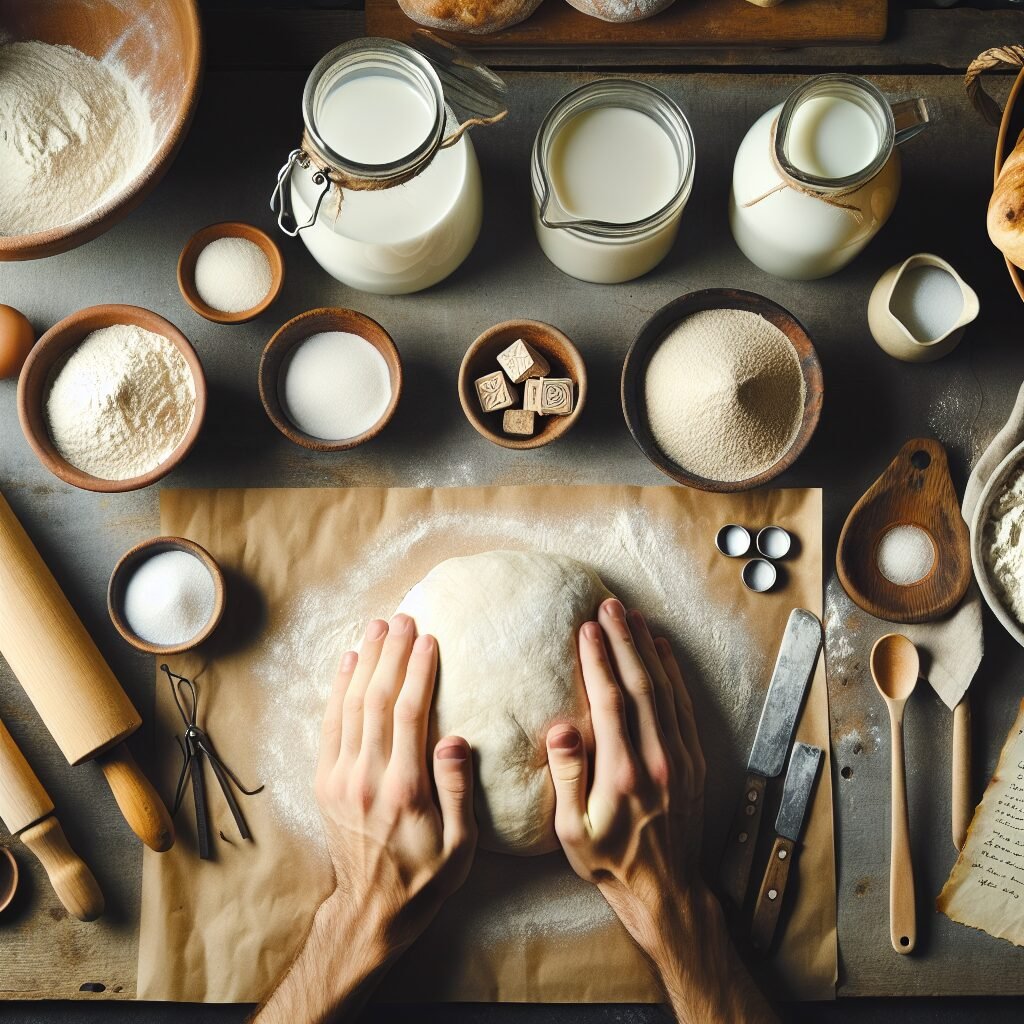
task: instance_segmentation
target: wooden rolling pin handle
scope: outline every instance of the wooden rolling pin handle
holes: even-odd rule
[[[955,848],[959,851],[963,848],[974,809],[971,782],[971,756],[972,748],[971,725],[971,715],[969,698],[966,694],[954,709],[953,722],[952,792],[952,837]]]
[[[171,818],[163,802],[125,745],[120,743],[96,759],[103,772],[123,816],[137,836],[149,847],[157,852],[164,852],[170,849],[174,841],[174,830]]]
[[[104,907],[104,897],[90,869],[71,848],[60,824],[54,815],[50,815],[21,832],[19,837],[38,859],[45,870],[56,894],[69,913],[83,921],[93,921],[102,914]]]

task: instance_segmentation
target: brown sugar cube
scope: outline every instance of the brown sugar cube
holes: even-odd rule
[[[508,384],[503,372],[499,370],[479,378],[475,382],[476,391],[482,409],[485,413],[498,411],[514,405],[518,397],[516,390]]]
[[[529,378],[524,383],[524,409],[530,411],[537,413],[541,413],[541,394],[543,378]]]
[[[496,357],[498,361],[513,383],[521,383],[529,378],[542,378],[550,371],[550,366],[543,356],[522,339],[518,339]]]
[[[573,408],[573,381],[569,379],[552,379],[544,379],[541,383],[540,412],[544,415],[567,415],[571,413]]]
[[[503,421],[503,431],[508,434],[524,436],[533,436],[535,429],[535,414],[533,410],[519,409],[508,409],[504,412]]]

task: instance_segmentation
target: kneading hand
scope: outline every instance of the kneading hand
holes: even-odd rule
[[[657,969],[679,1020],[732,1023],[775,1019],[743,968],[729,942],[720,906],[700,879],[699,860],[702,836],[705,767],[692,702],[669,644],[663,639],[654,640],[642,615],[611,599],[601,605],[598,622],[584,623],[579,634],[580,659],[593,728],[594,752],[589,754],[577,729],[567,725],[553,726],[547,737],[549,763],[556,794],[555,829],[569,862],[579,876],[596,884],[616,914]]]

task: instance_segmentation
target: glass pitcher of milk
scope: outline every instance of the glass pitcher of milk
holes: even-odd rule
[[[562,98],[551,108],[538,130],[532,151],[531,170],[535,230],[543,252],[562,271],[581,280],[600,283],[620,283],[647,273],[667,255],[677,235],[680,220],[692,188],[695,163],[694,142],[689,123],[677,105],[664,93],[644,83],[623,79],[608,79],[582,86]]]
[[[415,34],[419,49],[387,39],[365,38],[348,42],[331,51],[311,70],[302,95],[304,131],[301,143],[281,169],[271,202],[282,231],[301,238],[317,262],[336,279],[358,290],[387,294],[403,294],[427,288],[451,274],[468,255],[478,237],[482,221],[482,191],[479,167],[467,129],[475,125],[493,124],[505,117],[504,84],[499,77],[438,38],[424,32]],[[446,100],[442,81],[451,88],[470,118],[460,123]]]
[[[731,230],[741,250],[758,267],[778,277],[806,280],[832,275],[851,261],[885,224],[895,206],[900,186],[900,157],[895,147],[927,127],[929,117],[925,101],[916,99],[891,105],[873,84],[859,77],[843,74],[826,74],[810,79],[795,89],[784,103],[770,109],[755,122],[740,145],[735,160],[729,207]]]

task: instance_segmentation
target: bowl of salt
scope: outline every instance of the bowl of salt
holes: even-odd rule
[[[195,542],[179,537],[156,537],[136,545],[119,560],[110,578],[107,597],[109,615],[119,634],[132,646],[147,653],[160,655],[177,654],[196,648],[211,636],[223,617],[226,600],[225,580],[219,565],[207,551]]]

